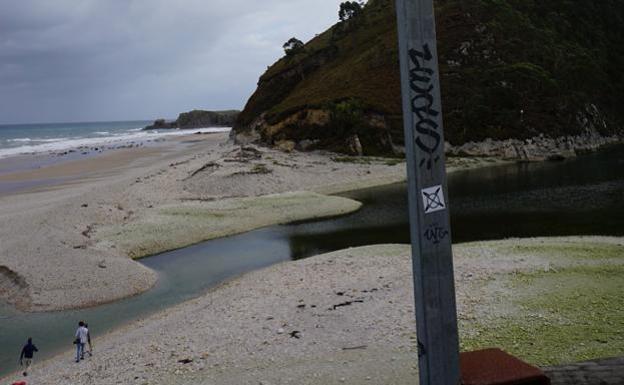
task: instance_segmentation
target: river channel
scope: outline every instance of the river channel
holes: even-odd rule
[[[78,320],[87,320],[97,345],[97,336],[136,319],[143,318],[157,311],[195,297],[223,281],[246,272],[284,261],[299,259],[348,247],[384,243],[409,243],[409,229],[407,216],[406,185],[399,184],[351,192],[343,195],[363,202],[364,206],[358,212],[337,218],[269,227],[230,237],[208,241],[197,245],[147,258],[140,261],[160,274],[155,288],[144,294],[110,304],[88,309],[47,313],[22,313],[0,304],[0,376],[16,369],[21,347],[27,337],[32,336],[40,351],[38,361],[72,347],[73,334]],[[453,243],[516,237],[578,235],[605,235],[624,236],[624,145],[561,162],[511,164],[450,174],[449,183]],[[69,353],[66,360],[73,359]]]

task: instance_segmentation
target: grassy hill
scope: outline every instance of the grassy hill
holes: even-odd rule
[[[624,97],[624,3],[620,0],[549,0],[438,0],[436,4],[441,76],[446,139],[454,144],[487,139],[527,138],[542,134],[552,137],[582,134],[590,130],[605,135],[620,132],[624,118],[620,104]],[[337,24],[308,42],[301,53],[284,57],[270,67],[260,78],[258,87],[237,120],[234,135],[247,135],[271,144],[283,140],[308,141],[318,146],[341,150],[347,138],[357,135],[366,153],[389,152],[392,146],[403,142],[395,12],[393,0],[370,0],[361,14],[350,20]]]

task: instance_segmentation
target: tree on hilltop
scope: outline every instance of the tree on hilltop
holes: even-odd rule
[[[362,10],[363,6],[363,2],[359,1],[347,1],[340,4],[339,17],[340,21],[344,21],[349,20],[357,16]]]
[[[293,56],[303,51],[304,49],[304,43],[300,40],[294,37],[290,39],[283,45],[283,47],[286,55],[289,56]]]

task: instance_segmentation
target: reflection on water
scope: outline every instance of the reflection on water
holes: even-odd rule
[[[514,164],[450,174],[449,187],[452,234],[454,243],[515,237],[581,235],[624,235],[624,147],[617,147],[599,154],[593,154],[562,162]],[[410,243],[405,184],[398,184],[349,193],[344,195],[366,203],[359,212],[332,220],[285,226],[290,241],[291,257],[296,259],[323,252],[349,247],[378,243]]]
[[[96,336],[119,325],[196,296],[227,278],[282,261],[302,258],[321,253],[354,246],[381,243],[409,243],[405,185],[393,185],[344,194],[366,203],[360,211],[343,217],[281,226],[274,226],[231,237],[211,241],[146,259],[142,262],[159,273],[160,278],[156,287],[143,295],[92,309],[38,314],[23,314],[6,307],[0,307],[0,374],[17,369],[15,365],[22,345],[30,335],[42,352],[40,359],[70,347],[77,320],[87,320]],[[624,235],[624,146],[608,151],[563,162],[509,165],[452,174],[449,179],[451,217],[454,242],[533,236],[590,234],[603,235]]]

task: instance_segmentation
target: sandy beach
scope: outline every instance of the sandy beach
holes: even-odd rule
[[[224,133],[175,138],[158,147],[112,150],[81,161],[58,162],[48,167],[2,174],[1,181],[36,182],[36,187],[0,196],[0,210],[3,220],[0,255],[0,295],[10,303],[25,311],[44,311],[96,305],[141,293],[156,283],[157,275],[134,259],[210,239],[274,224],[340,215],[360,209],[361,202],[327,194],[402,181],[405,174],[404,164],[393,159],[344,157],[329,153],[287,153],[262,147],[233,145]],[[113,384],[120,383],[161,384],[249,384],[416,383],[417,375],[409,247],[405,245],[381,245],[345,250],[300,261],[283,263],[235,278],[198,297],[102,336],[96,341],[96,355],[77,366],[70,351],[37,365],[30,378],[35,383]],[[526,333],[524,343],[518,346],[519,327],[567,322],[566,313],[540,312],[536,318],[522,318],[532,314],[533,298],[590,281],[608,283],[607,288],[587,286],[605,299],[624,288],[608,279],[624,265],[624,240],[620,238],[574,237],[480,242],[456,246],[455,266],[462,349],[474,349],[492,343],[537,364],[569,362],[623,351],[624,341],[617,338],[595,346],[586,341],[581,349],[565,349],[575,343],[559,335]],[[491,159],[449,158],[449,172],[501,163]],[[568,343],[564,347],[522,350],[519,346],[533,346],[532,335]],[[622,329],[607,323],[608,332],[598,323],[598,333],[624,334]],[[541,281],[541,274],[556,274],[546,282],[566,283],[554,288]],[[50,177],[61,176],[69,180],[46,184]],[[571,309],[592,308],[572,301]],[[577,332],[592,341],[593,333]],[[514,330],[512,337],[500,330]]]
[[[199,297],[122,328],[95,341],[95,354],[79,364],[74,363],[71,351],[37,365],[30,377],[35,384],[130,384],[411,384],[418,383],[410,253],[408,245],[377,245],[344,250],[299,261],[283,263],[236,278]],[[592,307],[570,302],[574,312],[551,312],[544,306],[537,315],[529,307],[532,298],[577,293],[582,286],[588,295],[600,294],[605,301],[608,296],[619,298],[622,283],[606,292],[586,283],[597,268],[620,274],[624,265],[624,239],[605,237],[528,238],[455,245],[456,282],[462,349],[476,349],[494,344],[530,362],[542,365],[569,362],[589,357],[614,355],[624,349],[622,324],[611,324],[609,320],[592,324],[593,334],[585,334],[578,347],[573,332],[578,326],[568,324],[574,317],[591,318]],[[528,327],[530,336],[519,334],[511,338],[503,333],[517,324]],[[583,278],[566,287],[554,288],[570,271]],[[544,274],[555,284],[552,288],[538,279]],[[545,343],[549,338],[558,338],[560,345]],[[553,330],[544,333],[540,326],[545,324]],[[487,330],[494,330],[500,339],[488,335]],[[608,339],[608,344],[596,341],[597,336]],[[614,282],[606,274],[601,281]],[[559,327],[568,332],[560,335]],[[534,319],[527,324],[526,316]]]
[[[31,189],[0,196],[0,214],[2,218],[0,229],[0,297],[22,310],[43,311],[90,306],[137,294],[150,288],[156,280],[155,274],[132,259],[213,238],[271,224],[316,217],[331,216],[359,209],[359,203],[316,193],[341,180],[350,187],[402,180],[404,171],[401,165],[338,163],[321,154],[291,154],[251,147],[243,149],[227,142],[227,133],[174,138],[160,147],[111,150],[91,158],[57,163],[48,167],[2,174],[0,182],[19,183]],[[186,210],[199,210],[203,215],[199,222],[171,220]],[[289,192],[286,196],[265,197],[256,201],[253,197]],[[150,227],[159,229],[160,233],[145,231]],[[226,199],[221,205],[214,203]]]
[[[46,167],[0,175],[0,182],[34,184],[29,190],[0,195],[0,214],[3,224],[0,228],[0,297],[23,311],[46,311],[91,306],[134,295],[149,289],[156,281],[155,273],[132,260],[214,238],[238,233],[264,226],[307,219],[335,216],[357,210],[360,203],[328,194],[405,180],[404,163],[381,158],[362,160],[341,157],[330,153],[289,153],[261,147],[233,145],[225,133],[176,137],[157,147],[111,150],[86,159],[65,161]],[[495,160],[453,158],[449,170],[496,164]]]
[[[624,1],[571,2],[389,0],[276,2],[58,1],[0,1],[0,360],[0,385],[498,385],[539,381],[554,385],[624,385],[624,108]]]

